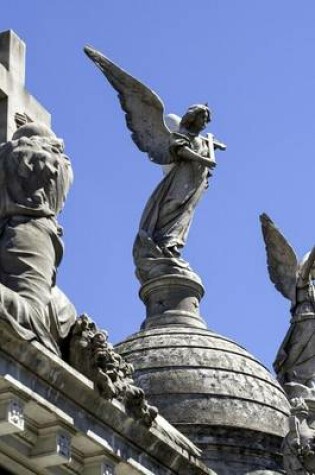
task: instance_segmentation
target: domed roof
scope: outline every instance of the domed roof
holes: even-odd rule
[[[286,423],[289,410],[289,405],[282,389],[266,368],[243,348],[227,338],[205,329],[173,325],[143,330],[133,335],[117,346],[117,350],[135,367],[135,379],[137,384],[143,388],[150,403],[156,405],[163,416],[203,449],[205,459],[210,467],[219,473],[249,474],[260,473],[281,473],[280,445],[286,430]]]

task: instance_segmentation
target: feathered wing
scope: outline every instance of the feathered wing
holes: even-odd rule
[[[165,165],[175,161],[169,152],[169,138],[171,133],[164,121],[164,107],[160,98],[153,91],[136,79],[120,68],[99,52],[89,47],[85,47],[84,50],[88,57],[96,64],[106,77],[115,90],[117,91],[121,106],[126,116],[126,122],[128,127],[132,133],[132,138],[140,150],[147,153],[152,161],[158,164]]]
[[[294,303],[296,296],[296,277],[298,263],[296,255],[293,249],[268,215],[262,214],[260,217],[263,235],[266,247],[268,269],[270,278],[277,290],[281,292],[283,296],[289,299]]]

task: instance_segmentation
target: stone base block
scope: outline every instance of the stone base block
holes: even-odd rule
[[[140,290],[140,297],[146,307],[146,319],[142,325],[141,329],[156,328],[167,325],[175,325],[188,326],[198,328],[206,328],[206,324],[200,315],[199,310],[200,301],[204,294],[204,288],[199,282],[180,275],[167,275],[147,281]]]

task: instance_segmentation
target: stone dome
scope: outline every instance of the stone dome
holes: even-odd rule
[[[115,347],[135,368],[134,378],[137,384],[143,388],[150,403],[157,406],[162,415],[203,450],[203,461],[219,475],[255,475],[283,473],[281,450],[282,439],[286,431],[286,422],[289,411],[289,405],[282,389],[266,368],[243,348],[231,340],[206,329],[180,325],[167,325],[154,328],[147,328],[131,336]]]

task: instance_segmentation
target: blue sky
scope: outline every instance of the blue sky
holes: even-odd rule
[[[82,52],[85,43],[94,46],[155,90],[164,101],[166,112],[183,113],[190,104],[207,101],[213,111],[212,132],[228,145],[227,151],[216,155],[218,164],[208,190],[197,211],[184,255],[203,279],[206,291],[202,304],[202,313],[210,328],[237,341],[270,367],[289,323],[289,303],[273,287],[268,278],[258,215],[265,210],[276,222],[301,256],[315,244],[314,208],[315,74],[315,4],[313,0],[296,1],[290,0],[238,0],[154,1],[56,0],[52,2],[31,0],[2,0],[0,30],[14,29],[27,45],[27,87],[52,114],[54,130],[65,142],[74,167],[75,181],[61,218],[65,235],[66,251],[59,273],[59,284],[75,303],[79,313],[85,311],[110,332],[110,339],[116,343],[136,331],[144,317],[144,307],[138,298],[139,285],[135,278],[131,252],[141,213],[147,199],[161,177],[161,169],[147,160],[130,139],[116,95],[104,78]]]

